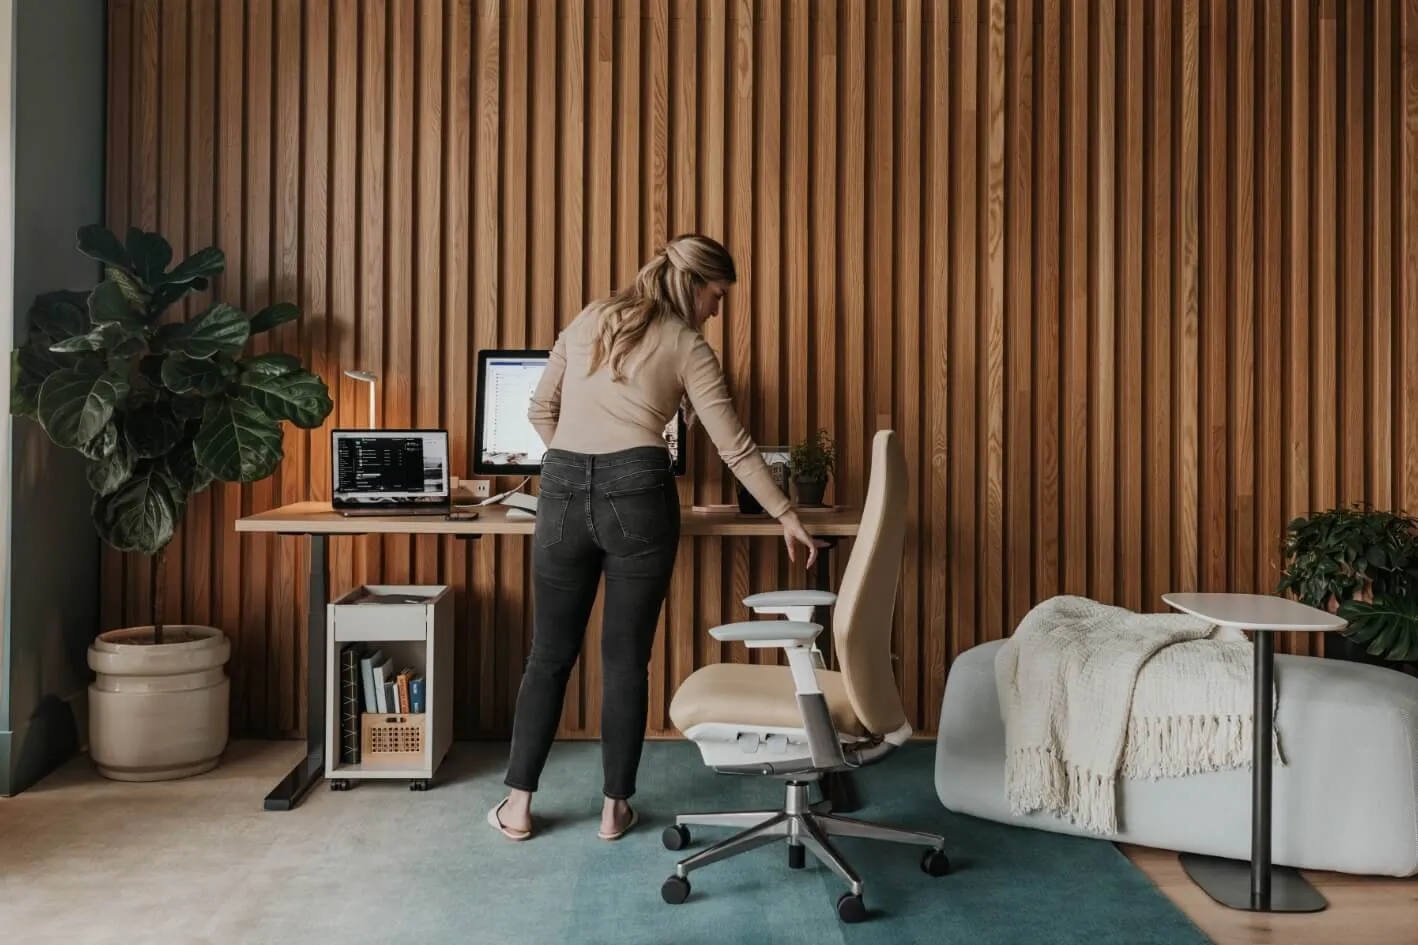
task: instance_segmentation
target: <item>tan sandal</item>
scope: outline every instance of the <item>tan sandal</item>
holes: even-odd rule
[[[531,831],[508,827],[501,822],[498,813],[511,797],[504,797],[497,805],[488,812],[487,819],[488,823],[509,839],[516,841],[527,840],[531,835]]]
[[[624,827],[618,831],[613,833],[607,833],[603,831],[598,831],[598,837],[603,840],[610,841],[618,840],[628,832],[635,827],[638,822],[638,814],[632,807],[630,810],[630,818]]]

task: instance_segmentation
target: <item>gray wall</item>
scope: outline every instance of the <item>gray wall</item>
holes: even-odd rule
[[[90,492],[79,455],[53,447],[37,424],[17,417],[11,425],[9,570],[0,669],[7,678],[0,680],[0,795],[21,792],[73,754],[85,740],[87,671],[85,647],[99,630],[100,546],[89,518]],[[14,95],[11,121],[14,162],[14,339],[22,338],[29,304],[37,293],[60,288],[87,289],[102,275],[96,266],[74,249],[77,227],[103,220],[106,26],[104,0],[16,0],[14,7]]]

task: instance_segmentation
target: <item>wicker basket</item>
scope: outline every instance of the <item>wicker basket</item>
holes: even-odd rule
[[[364,713],[361,717],[361,765],[415,767],[424,764],[425,734],[425,714],[378,714]]]

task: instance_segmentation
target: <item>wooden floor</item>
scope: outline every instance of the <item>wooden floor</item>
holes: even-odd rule
[[[1185,914],[1219,945],[1418,945],[1418,877],[1408,879],[1361,877],[1335,873],[1305,872],[1306,876],[1327,899],[1330,906],[1322,912],[1304,915],[1262,915],[1230,910],[1215,903],[1186,876],[1174,852],[1122,845],[1123,850]]]

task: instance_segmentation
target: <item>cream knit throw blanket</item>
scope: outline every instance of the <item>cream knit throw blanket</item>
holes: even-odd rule
[[[995,670],[1006,734],[1006,791],[1014,815],[1044,810],[1098,834],[1116,834],[1116,777],[1151,779],[1250,766],[1252,730],[1252,646],[1243,633],[1180,614],[1142,614],[1075,596],[1058,596],[1036,605],[997,653]]]

